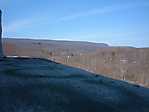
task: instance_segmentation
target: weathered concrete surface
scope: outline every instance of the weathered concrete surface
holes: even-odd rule
[[[39,59],[15,58],[5,58],[2,60],[0,60],[0,112],[149,112],[149,89],[141,87],[136,85],[128,84],[128,83],[103,77],[103,76],[92,74],[88,72],[78,69],[62,65],[62,64],[55,63],[51,61]]]

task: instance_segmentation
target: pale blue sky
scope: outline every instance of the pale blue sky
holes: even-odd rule
[[[4,25],[3,37],[20,38],[46,39],[72,40],[79,41],[103,42],[111,45],[118,46],[126,46],[145,47],[149,47],[149,0],[0,0],[0,8],[3,12],[3,27]]]

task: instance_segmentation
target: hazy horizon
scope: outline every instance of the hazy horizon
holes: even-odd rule
[[[148,28],[149,24],[149,14],[148,16],[149,8],[149,0],[121,0],[123,1],[115,0],[106,0],[108,1],[100,0],[60,0],[62,1],[56,0],[55,1],[49,0],[41,1],[43,0],[38,0],[38,2],[34,0],[31,1],[17,0],[10,1],[6,0],[0,0],[0,8],[3,13],[3,37],[16,38],[42,39],[55,40],[81,41],[101,43],[105,43],[114,46],[130,46],[139,48],[145,47],[149,47],[149,32]]]

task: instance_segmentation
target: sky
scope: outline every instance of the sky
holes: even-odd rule
[[[149,47],[149,0],[0,0],[0,9],[2,10],[3,14],[2,18],[3,22],[3,38],[22,38],[39,39],[62,40],[85,41],[100,43],[106,43],[112,46],[124,46],[145,47]]]

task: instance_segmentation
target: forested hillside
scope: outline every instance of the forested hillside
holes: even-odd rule
[[[82,42],[64,41],[60,41],[48,40],[50,41],[42,40],[36,40],[14,39],[5,39],[3,40],[4,52],[5,50],[5,55],[10,56],[26,56],[44,58],[48,59],[68,65],[84,69],[91,72],[102,74],[106,76],[111,77],[115,79],[120,79],[139,84],[143,84],[145,86],[149,87],[149,48],[145,48],[123,47],[111,47],[106,44],[102,43],[96,43]]]

